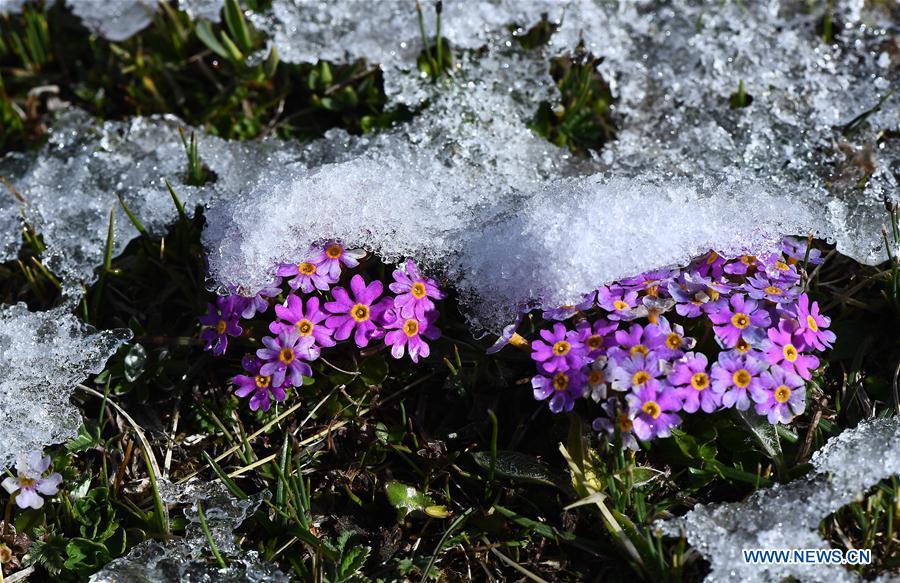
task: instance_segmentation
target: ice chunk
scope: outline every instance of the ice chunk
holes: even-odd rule
[[[153,18],[157,5],[156,0],[66,0],[66,4],[90,31],[112,41],[121,41],[129,38],[149,25]]]
[[[221,11],[224,5],[224,0],[178,0],[178,8],[186,13],[191,19],[205,19],[214,22],[219,22],[221,17]]]
[[[818,535],[818,524],[830,514],[852,501],[881,480],[900,474],[900,450],[895,446],[900,438],[900,417],[868,420],[828,441],[812,458],[813,471],[802,479],[755,492],[743,502],[697,506],[683,517],[662,522],[660,526],[668,535],[677,536],[684,532],[688,542],[710,562],[711,571],[705,580],[709,583],[731,581],[779,581],[791,577],[804,581],[840,582],[860,580],[856,574],[839,565],[810,564],[754,565],[744,562],[741,549],[777,549],[830,548],[828,543]]]
[[[68,401],[76,384],[83,381],[90,375],[101,372],[107,359],[132,336],[129,330],[95,331],[61,307],[45,312],[29,312],[25,304],[0,306],[0,429],[0,468],[10,466],[20,456],[75,437],[81,419],[77,409]]]
[[[114,253],[118,254],[138,233],[119,205],[119,195],[150,232],[160,234],[177,216],[176,208],[164,183],[164,177],[169,179],[189,213],[218,193],[239,191],[254,180],[260,168],[291,163],[281,157],[285,148],[226,141],[202,134],[199,147],[202,160],[215,175],[215,180],[201,187],[185,184],[186,158],[178,133],[179,122],[175,117],[135,118],[126,122],[113,121],[100,123],[79,110],[65,112],[53,127],[49,142],[32,158],[15,153],[0,160],[0,174],[10,181],[24,200],[24,205],[12,196],[0,196],[0,224],[8,225],[3,231],[3,259],[13,259],[21,238],[17,224],[19,214],[42,236],[47,249],[43,256],[45,263],[63,281],[67,295],[78,296],[82,284],[93,282],[95,268],[102,260],[111,209],[116,208]]]
[[[127,555],[113,561],[89,579],[93,583],[116,583],[120,581],[145,581],[149,583],[165,583],[197,581],[275,583],[288,582],[289,578],[274,565],[261,562],[256,551],[239,549],[235,541],[234,531],[251,514],[256,511],[262,502],[262,497],[258,496],[245,500],[236,500],[220,482],[202,482],[195,480],[177,486],[163,479],[160,483],[160,494],[166,504],[190,505],[184,510],[189,522],[184,537],[170,540],[163,544],[152,540],[146,541],[131,549]],[[229,562],[225,569],[205,559],[211,555],[209,543],[199,523],[198,504],[202,507],[211,536],[220,552]]]

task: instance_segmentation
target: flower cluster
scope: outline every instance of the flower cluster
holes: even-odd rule
[[[729,260],[713,252],[682,269],[657,270],[601,287],[585,297],[581,304],[544,312],[544,319],[555,321],[529,344],[538,371],[531,381],[536,400],[547,400],[553,412],[571,411],[577,399],[586,398],[601,404],[601,414],[592,425],[610,438],[620,434],[624,445],[636,450],[638,441],[668,436],[684,414],[733,408],[766,416],[770,423],[786,423],[805,409],[805,383],[820,364],[814,353],[831,347],[836,335],[827,329],[830,321],[803,291],[798,263],[822,263],[821,253],[794,239],[784,240],[781,252],[761,257],[743,256]]]
[[[361,250],[347,249],[339,242],[332,242],[312,250],[303,262],[277,265],[274,281],[252,298],[235,294],[219,297],[208,306],[208,313],[199,319],[203,327],[200,336],[206,349],[219,356],[225,353],[230,339],[246,335],[241,320],[249,320],[267,312],[270,303],[274,303],[274,317],[267,326],[271,335],[261,338],[261,348],[241,359],[245,373],[233,377],[237,396],[250,398],[249,405],[252,410],[269,410],[272,400],[284,401],[287,388],[301,386],[304,378],[314,375],[310,363],[318,359],[323,349],[332,348],[342,341],[362,349],[373,343],[382,342],[389,347],[393,357],[400,360],[406,353],[415,363],[431,354],[428,342],[441,336],[435,322],[439,315],[434,302],[446,297],[433,279],[424,276],[411,259],[394,271],[386,294],[384,284],[378,280],[368,282],[358,272],[350,278],[347,287],[339,286],[344,270],[356,268],[366,253]]]

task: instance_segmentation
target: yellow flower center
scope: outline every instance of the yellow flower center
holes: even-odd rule
[[[796,361],[798,354],[797,349],[791,344],[786,344],[783,348],[783,353],[784,357],[787,361],[792,362]]]
[[[748,352],[751,347],[748,342],[744,338],[740,338],[736,344],[735,348],[740,354],[744,354]]]
[[[704,390],[709,387],[709,378],[707,374],[703,372],[699,372],[692,375],[691,380],[691,385],[695,390],[700,391]]]
[[[281,350],[279,354],[279,360],[285,364],[291,364],[295,358],[295,354],[293,349],[286,347]]]
[[[419,324],[417,320],[413,319],[407,319],[403,327],[404,332],[408,337],[412,337],[418,334],[419,330]]]
[[[358,322],[363,322],[368,320],[370,315],[370,309],[368,305],[362,304],[355,304],[351,310],[350,314],[353,319]]]
[[[18,480],[21,488],[29,488],[35,486],[36,480],[20,474]]]
[[[622,433],[626,433],[631,431],[633,427],[633,423],[631,419],[624,413],[620,413],[618,416],[618,425]]]
[[[588,382],[591,386],[602,384],[605,380],[605,376],[603,372],[598,370],[590,370],[588,377]]]
[[[750,323],[750,319],[746,314],[738,312],[734,314],[731,319],[732,324],[739,329],[744,329],[748,327]]]
[[[415,282],[411,287],[411,292],[414,297],[418,299],[421,299],[425,297],[427,292],[426,288],[424,284],[420,282]]]
[[[710,265],[715,262],[718,259],[719,255],[715,252],[711,252],[708,257],[706,262],[709,266]]]
[[[642,411],[653,419],[657,419],[661,413],[661,409],[657,402],[650,400],[652,401],[646,401],[642,406]]]
[[[656,298],[659,294],[659,285],[657,284],[652,284],[654,285],[650,285],[646,288],[647,294],[648,296]]]
[[[667,335],[665,343],[669,349],[676,350],[680,348],[682,344],[682,338],[679,334],[675,333],[671,333]]]
[[[808,315],[807,318],[807,322],[808,328],[814,332],[816,332],[820,329],[816,321],[813,317],[812,315]]]
[[[733,381],[736,386],[743,389],[748,387],[752,379],[751,374],[745,369],[740,369],[733,374]]]
[[[554,375],[552,383],[553,387],[556,391],[563,391],[567,388],[569,381],[569,377],[565,373],[559,372]]]
[[[773,295],[780,295],[784,292],[783,291],[782,289],[776,286],[771,285],[766,287],[763,291],[764,291],[768,294]]]
[[[604,341],[603,335],[595,334],[587,337],[586,344],[590,350],[597,350],[603,347]]]
[[[638,386],[642,385],[650,380],[651,376],[645,371],[639,371],[634,374],[632,379],[633,385]]]
[[[645,346],[641,344],[638,344],[630,348],[630,354],[634,354],[639,353],[645,356],[649,355],[649,349]]]
[[[747,255],[743,255],[739,258],[741,262],[748,266],[754,265],[756,260],[755,261],[755,257]]]
[[[225,333],[227,328],[227,323],[225,320],[221,319],[217,322],[216,327],[216,329],[215,327],[217,334],[221,335]]]
[[[564,340],[562,340],[555,343],[552,349],[554,354],[558,356],[563,356],[567,355],[570,351],[571,347],[570,343]]]
[[[298,271],[301,274],[308,276],[310,276],[316,273],[317,269],[316,265],[308,262],[304,262],[297,265]]]
[[[302,319],[296,323],[297,330],[300,336],[308,336],[312,333],[314,328],[314,324],[310,321],[306,319]]]
[[[788,401],[790,397],[791,393],[791,389],[785,385],[781,385],[775,390],[774,397],[777,403],[784,403]]]
[[[331,259],[339,259],[343,253],[343,249],[341,245],[337,244],[332,244],[327,247],[325,252],[327,257]]]
[[[254,378],[257,388],[264,389],[268,388],[270,384],[271,380],[270,376],[257,375]]]
[[[776,269],[783,271],[789,270],[789,265],[786,263],[780,260],[776,260],[775,265]]]
[[[621,300],[617,300],[613,303],[615,310],[620,311],[625,310],[629,308],[629,305],[625,302]]]
[[[712,288],[707,288],[707,294],[711,301],[715,301],[718,300],[720,293],[716,290]]]

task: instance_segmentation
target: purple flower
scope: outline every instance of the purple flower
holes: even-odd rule
[[[519,306],[517,308],[517,312],[515,320],[503,328],[500,335],[493,345],[486,350],[486,354],[494,354],[498,352],[508,344],[514,336],[523,319],[526,312],[525,308]]]
[[[797,284],[801,279],[795,263],[785,262],[780,254],[774,253],[760,257],[760,263],[771,280],[775,283],[787,286],[792,286]]]
[[[618,322],[610,322],[601,317],[592,323],[586,320],[579,322],[576,326],[579,339],[584,345],[587,351],[588,358],[596,358],[616,344],[612,335],[618,326]]]
[[[369,341],[381,337],[383,332],[376,322],[384,313],[388,307],[385,301],[376,303],[383,291],[383,285],[378,279],[367,285],[361,275],[357,274],[351,279],[350,286],[353,296],[352,300],[344,288],[338,287],[334,289],[332,293],[336,301],[325,303],[325,309],[332,314],[325,323],[335,331],[334,338],[338,340],[346,340],[353,334],[355,343],[361,348],[367,346]]]
[[[605,433],[608,440],[612,441],[617,431],[621,437],[623,446],[634,451],[638,451],[638,444],[633,432],[633,422],[627,411],[620,408],[615,400],[608,400],[600,407],[606,416],[597,418],[593,421],[592,426],[595,431]]]
[[[614,365],[610,364],[613,368],[610,374],[611,387],[618,391],[637,390],[649,382],[663,375],[659,359],[653,351],[646,355],[636,352],[620,360]]]
[[[408,345],[409,355],[413,362],[417,363],[419,357],[427,358],[430,353],[430,348],[424,339],[435,340],[440,337],[440,331],[434,324],[438,317],[437,312],[433,311],[424,314],[424,320],[396,316],[393,320],[386,323],[385,327],[387,331],[385,338],[385,343],[392,347],[391,353],[394,358],[399,359],[403,357],[405,349]]]
[[[777,304],[781,304],[787,302],[792,301],[796,296],[798,288],[792,285],[788,286],[780,282],[773,282],[764,274],[758,273],[746,281],[742,287],[750,297],[756,300],[760,300],[765,299]]]
[[[586,397],[588,394],[595,403],[607,397],[608,388],[610,379],[608,377],[608,360],[605,356],[601,356],[587,367],[586,382]]]
[[[787,423],[805,410],[805,392],[803,388],[803,381],[797,376],[777,366],[775,366],[760,375],[761,386],[757,388],[750,394],[756,403],[755,410],[759,415],[766,415],[770,423]]]
[[[39,509],[43,506],[44,501],[41,495],[46,496],[55,495],[62,480],[61,474],[55,472],[45,477],[44,473],[50,468],[51,460],[50,456],[42,457],[41,451],[34,451],[27,456],[19,459],[16,465],[18,477],[6,477],[0,484],[9,494],[14,495],[17,506],[22,509],[29,508]]]
[[[724,267],[726,262],[724,258],[717,253],[713,251],[703,259],[694,264],[692,271],[697,274],[703,277],[711,277],[715,279],[721,278],[724,272]]]
[[[648,440],[657,437],[668,437],[671,433],[671,428],[680,423],[680,417],[675,413],[680,409],[681,403],[674,391],[665,389],[663,385],[655,380],[651,380],[634,392],[626,395],[626,401],[629,407],[629,412],[633,419],[633,431],[640,440]]]
[[[646,314],[646,309],[641,305],[639,306],[638,291],[628,291],[617,285],[603,286],[597,290],[597,302],[600,307],[607,311],[609,320],[631,320]]]
[[[766,367],[765,363],[758,358],[753,353],[741,354],[734,351],[727,351],[719,354],[718,362],[713,364],[711,373],[712,385],[712,390],[722,395],[722,404],[726,407],[735,407],[739,410],[743,411],[748,409],[750,405],[749,393],[760,386],[759,375]]]
[[[701,353],[689,352],[680,360],[674,364],[672,371],[668,376],[668,380],[671,384],[679,389],[679,395],[682,400],[682,409],[688,413],[693,413],[701,408],[705,413],[710,413],[721,407],[721,394],[708,390],[711,385],[707,370],[708,362],[707,357]]]
[[[802,262],[806,259],[809,264],[815,265],[824,263],[824,258],[822,258],[820,249],[810,247],[811,241],[808,239],[803,239],[788,237],[782,240],[782,249],[785,255],[788,257],[789,263],[798,263]]]
[[[259,374],[263,363],[254,356],[247,355],[242,360],[242,366],[250,375],[237,375],[231,380],[237,387],[235,394],[242,398],[252,394],[249,404],[251,410],[268,411],[271,405],[270,397],[279,402],[287,398],[283,387],[273,385],[271,376]]]
[[[749,255],[742,255],[736,259],[726,263],[723,269],[725,273],[732,275],[743,275],[753,271],[757,265],[757,261],[756,257]]]
[[[657,327],[662,341],[659,346],[655,348],[656,352],[662,357],[666,359],[678,358],[683,355],[686,350],[690,350],[696,343],[696,339],[685,336],[683,327],[678,324],[671,324],[665,317],[659,318]]]
[[[635,289],[642,290],[649,290],[652,295],[657,295],[657,290],[662,289],[666,289],[670,280],[677,275],[678,271],[675,269],[660,269],[646,272],[634,277],[624,279],[618,282],[621,287],[631,290]]]
[[[336,242],[332,242],[327,244],[311,261],[317,265],[319,271],[326,273],[336,281],[340,277],[341,263],[350,269],[359,266],[359,260],[365,257],[365,251],[358,249],[347,249],[340,243]]]
[[[293,386],[298,387],[303,384],[302,376],[312,377],[312,368],[302,360],[312,361],[319,357],[319,349],[315,347],[313,336],[301,337],[294,328],[280,333],[275,337],[262,337],[263,348],[257,350],[256,354],[264,363],[259,370],[259,374],[271,377],[271,384],[276,387],[282,387],[286,380]]]
[[[596,290],[585,295],[580,303],[573,305],[566,305],[552,309],[542,311],[542,317],[546,320],[563,321],[573,316],[579,312],[587,311],[593,307],[595,302]]]
[[[541,330],[540,335],[543,340],[536,339],[531,343],[532,353],[531,358],[536,361],[543,371],[551,374],[558,371],[563,371],[580,368],[584,365],[586,358],[586,349],[580,340],[578,331],[570,331],[561,323],[554,323],[552,330]]]
[[[765,310],[758,308],[758,302],[752,299],[746,299],[740,294],[733,294],[728,303],[723,300],[707,306],[708,317],[715,324],[714,330],[723,345],[728,348],[734,347],[750,327],[762,328],[770,325],[770,316]]]
[[[641,354],[646,356],[652,351],[664,345],[665,339],[656,324],[649,324],[645,327],[638,324],[633,324],[626,330],[617,330],[614,335],[616,347],[616,357],[631,354]]]
[[[421,321],[425,321],[425,313],[435,309],[434,299],[442,299],[446,296],[438,287],[435,281],[422,275],[412,260],[408,260],[405,265],[405,271],[398,269],[393,272],[394,283],[389,284],[389,289],[398,295],[394,298],[394,305],[399,311],[403,318],[414,318]]]
[[[269,329],[272,333],[277,334],[294,328],[301,337],[312,336],[318,346],[325,347],[335,346],[335,341],[331,338],[333,330],[321,322],[327,319],[328,315],[320,309],[320,302],[318,297],[311,297],[307,299],[305,310],[302,299],[296,295],[290,294],[283,305],[275,305],[275,312],[280,321],[270,322]]]
[[[668,284],[668,290],[670,295],[676,304],[675,307],[676,313],[684,317],[691,318],[698,318],[703,312],[703,306],[711,300],[707,286],[701,283],[693,282],[683,277],[678,281],[673,281]]]
[[[541,374],[532,377],[532,386],[535,399],[543,401],[550,398],[549,405],[550,410],[555,413],[572,410],[575,400],[581,396],[585,380],[583,372],[576,370],[555,372],[551,377]]]
[[[252,319],[258,313],[264,313],[267,309],[269,305],[268,299],[276,297],[281,293],[281,285],[282,281],[280,277],[275,277],[268,285],[263,288],[255,295],[248,298],[243,297],[238,301],[242,301],[243,307],[240,314],[242,319]]]
[[[236,337],[241,335],[244,331],[238,322],[241,312],[244,308],[240,296],[218,296],[215,304],[208,304],[208,314],[199,318],[200,323],[206,327],[200,334],[200,339],[205,342],[204,350],[212,349],[215,356],[221,356],[226,351],[229,336]]]
[[[295,264],[282,264],[277,267],[276,274],[283,277],[295,276],[287,282],[293,291],[299,289],[305,293],[311,293],[316,289],[324,291],[329,290],[331,285],[337,282],[339,278],[339,273],[335,276],[331,276],[326,269],[321,268],[310,260]]]
[[[826,329],[830,324],[830,318],[820,314],[818,303],[814,302],[810,305],[808,294],[800,294],[795,313],[797,318],[798,328],[795,333],[802,341],[804,347],[809,347],[819,350],[829,349],[837,337],[834,333]]]
[[[769,328],[767,332],[769,341],[765,352],[766,358],[770,364],[780,366],[789,372],[798,375],[802,378],[807,380],[811,378],[811,371],[819,367],[819,361],[815,356],[802,354],[795,344],[795,335],[791,333],[792,323],[785,321],[781,321],[778,327]]]

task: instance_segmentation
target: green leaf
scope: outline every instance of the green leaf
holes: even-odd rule
[[[60,575],[66,567],[66,540],[62,537],[55,534],[50,534],[46,541],[42,540],[35,540],[32,544],[29,551],[33,563],[43,566],[51,576],[56,577]]]
[[[763,452],[771,459],[780,465],[783,455],[778,432],[775,425],[768,423],[767,419],[761,416],[738,410],[737,414],[762,448]]]
[[[65,568],[79,574],[80,576],[85,577],[95,572],[104,565],[113,559],[104,545],[85,538],[72,538],[65,547],[67,558],[64,563]]]
[[[77,436],[66,444],[66,449],[71,452],[76,452],[85,451],[93,448],[100,444],[101,440],[100,429],[96,422],[92,421],[87,421],[79,427]]]
[[[202,20],[197,22],[195,29],[198,37],[204,45],[222,58],[229,59],[230,55],[228,51],[217,39],[210,23],[206,20]]]
[[[124,358],[124,374],[126,379],[130,382],[134,382],[144,371],[147,360],[147,353],[142,345],[135,343],[129,349]]]
[[[244,53],[250,53],[253,49],[249,31],[243,13],[237,0],[225,0],[224,12],[225,21],[231,35],[234,38],[237,45]]]
[[[386,484],[385,490],[389,503],[398,510],[398,515],[401,519],[412,512],[419,512],[424,513],[426,507],[435,506],[435,501],[428,495],[411,486],[398,481],[391,481]]]
[[[336,582],[349,580],[359,573],[368,558],[370,551],[370,547],[364,546],[354,546],[342,556],[336,572]]]
[[[549,468],[532,456],[514,451],[498,451],[495,462],[494,469],[496,475],[517,481],[549,485],[556,485],[557,478]],[[482,469],[486,470],[490,469],[490,452],[473,452],[472,455],[475,461]]]

